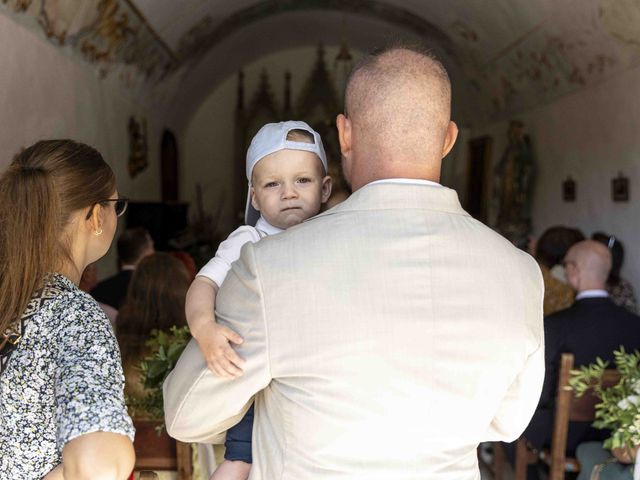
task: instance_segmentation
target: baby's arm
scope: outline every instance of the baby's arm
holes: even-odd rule
[[[241,336],[225,326],[216,323],[214,314],[215,300],[218,290],[218,285],[208,278],[198,275],[191,285],[187,294],[185,307],[187,320],[190,330],[205,358],[210,370],[220,377],[235,378],[242,374],[242,366],[244,362],[231,347],[231,342],[241,344],[243,340]]]

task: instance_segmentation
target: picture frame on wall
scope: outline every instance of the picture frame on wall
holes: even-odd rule
[[[562,197],[565,202],[575,202],[576,198],[576,183],[570,176],[562,182]]]
[[[612,179],[612,198],[614,202],[629,202],[629,179],[620,172],[617,177]]]

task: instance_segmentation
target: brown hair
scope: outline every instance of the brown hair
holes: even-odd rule
[[[20,317],[34,293],[40,288],[46,276],[60,268],[65,262],[70,260],[69,239],[63,238],[63,233],[72,213],[108,199],[117,188],[114,173],[97,150],[87,145],[69,140],[47,140],[38,142],[20,152],[0,178],[0,263],[2,270],[0,277],[0,332],[4,331],[10,323]]]
[[[174,325],[180,326],[186,324],[185,313],[185,298],[191,280],[183,263],[179,260],[166,253],[156,253],[144,258],[136,267],[129,285],[126,299],[119,312],[116,327],[124,365],[132,358],[144,352],[144,343],[153,329],[167,330]]]
[[[153,240],[145,227],[134,227],[126,230],[120,235],[117,241],[117,249],[119,266],[126,265],[133,265],[137,263],[145,252],[153,249]]]

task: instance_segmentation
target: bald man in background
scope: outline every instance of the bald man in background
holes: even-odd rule
[[[564,263],[567,280],[577,293],[575,304],[568,308],[545,318],[546,370],[544,386],[539,406],[530,425],[525,432],[528,441],[538,448],[548,445],[551,438],[554,402],[560,358],[563,353],[573,353],[576,366],[591,364],[599,357],[613,364],[613,351],[618,349],[622,344],[628,352],[640,348],[640,317],[613,303],[606,290],[606,283],[611,267],[611,254],[607,246],[595,241],[587,240],[575,244],[566,254]],[[601,431],[592,429],[589,423],[571,422],[569,430],[567,444],[567,453],[573,455],[579,442],[602,439],[608,436]]]
[[[237,352],[246,360],[243,377],[232,380],[213,377],[194,342],[190,344],[164,385],[167,432],[180,440],[208,442],[237,422],[255,399],[252,480],[295,479],[479,480],[476,446],[483,440],[515,440],[525,428],[537,404],[544,375],[541,272],[533,259],[462,210],[455,191],[439,185],[441,163],[456,141],[457,127],[450,119],[451,89],[445,68],[427,53],[398,47],[366,57],[352,72],[346,89],[346,112],[336,119],[345,175],[354,192],[348,200],[303,224],[245,247],[218,293],[217,319],[245,337]]]

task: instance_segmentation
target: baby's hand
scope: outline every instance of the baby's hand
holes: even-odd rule
[[[231,346],[231,342],[238,345],[243,342],[243,338],[231,329],[212,321],[208,321],[203,327],[199,329],[197,337],[194,335],[211,371],[218,376],[228,378],[236,378],[242,375],[242,367],[245,362],[234,350]]]

